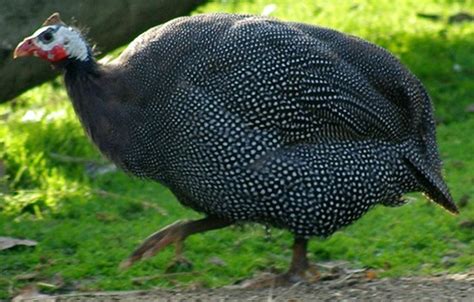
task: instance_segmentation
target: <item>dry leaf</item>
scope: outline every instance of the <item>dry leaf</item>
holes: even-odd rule
[[[39,274],[38,272],[32,272],[30,273],[25,273],[18,275],[13,278],[16,280],[31,280],[36,278]]]
[[[38,242],[31,240],[19,239],[8,237],[0,237],[0,251],[12,248],[19,245],[30,246],[35,246],[39,243]]]
[[[368,270],[367,272],[366,270],[366,279],[371,280],[373,280],[377,278],[377,274],[376,272],[372,270]]]
[[[209,264],[217,266],[226,266],[226,262],[222,259],[216,256],[212,257],[208,260],[208,262]]]
[[[339,260],[335,260],[337,261],[329,261],[316,263],[316,266],[321,269],[332,273],[338,273],[342,272],[346,270],[350,267],[350,263],[347,261]]]
[[[11,301],[13,302],[32,301],[52,302],[56,301],[56,298],[43,294],[40,293],[35,285],[29,285],[21,290],[19,294],[14,297]]]
[[[474,113],[474,104],[471,104],[467,106],[465,110],[466,110],[466,112],[470,113]]]

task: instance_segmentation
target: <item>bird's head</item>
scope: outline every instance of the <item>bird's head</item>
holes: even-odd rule
[[[86,42],[78,30],[68,26],[62,22],[58,13],[54,13],[44,22],[42,27],[18,44],[14,52],[14,58],[28,56],[36,56],[53,63],[57,63],[69,59],[74,59],[82,61],[86,61],[90,56],[90,51]]]

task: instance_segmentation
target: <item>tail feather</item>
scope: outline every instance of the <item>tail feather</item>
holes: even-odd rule
[[[422,163],[422,161],[416,158],[410,157],[406,157],[406,161],[409,166],[413,171],[416,178],[424,189],[424,193],[433,201],[441,206],[448,211],[454,214],[458,214],[459,210],[454,202],[452,197],[447,186],[438,171],[434,171],[437,169],[432,169],[427,165]]]

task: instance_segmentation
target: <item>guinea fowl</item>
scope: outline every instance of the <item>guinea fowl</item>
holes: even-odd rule
[[[97,63],[90,47],[77,29],[65,25],[54,13],[40,29],[17,46],[14,57],[36,55],[64,71],[65,84],[75,110],[89,136],[101,152],[124,170],[136,176],[153,180],[166,185],[183,205],[206,215],[200,220],[175,223],[150,236],[122,265],[129,266],[138,260],[152,256],[170,244],[177,244],[177,254],[181,253],[182,243],[189,235],[225,227],[238,222],[258,222],[289,230],[294,236],[293,257],[289,271],[273,278],[277,284],[304,279],[310,267],[307,258],[307,242],[312,236],[326,237],[359,218],[375,205],[397,206],[404,204],[403,193],[423,192],[432,200],[454,214],[458,212],[441,174],[441,163],[435,139],[435,126],[431,101],[420,81],[387,51],[364,40],[325,28],[247,15],[213,14],[179,18],[149,30],[136,38],[118,58],[106,64]]]

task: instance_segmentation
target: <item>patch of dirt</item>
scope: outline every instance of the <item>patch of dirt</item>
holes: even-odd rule
[[[271,288],[263,290],[256,290],[229,288],[188,290],[160,290],[144,291],[110,292],[78,293],[54,296],[30,297],[36,301],[72,302],[85,301],[174,301],[307,301],[394,301],[474,301],[474,271],[470,273],[440,276],[434,277],[416,277],[392,279],[375,279],[343,277],[337,279],[322,281],[312,284],[297,284],[291,287],[281,288]],[[32,301],[26,297],[23,299],[14,301]]]

